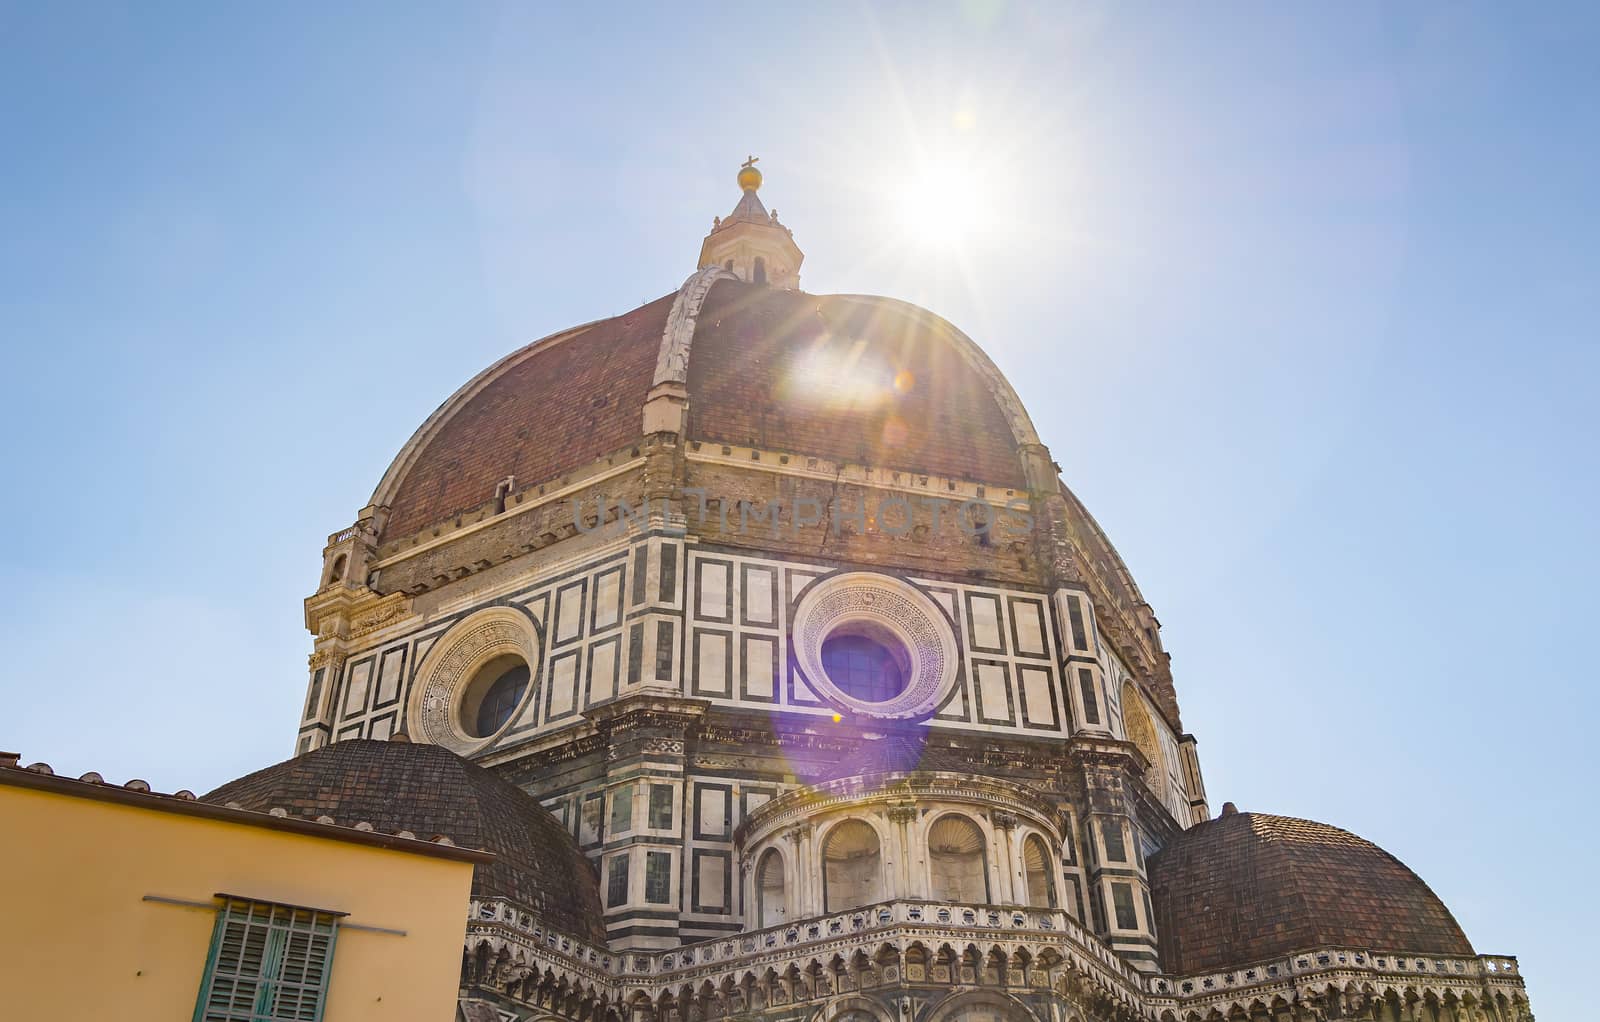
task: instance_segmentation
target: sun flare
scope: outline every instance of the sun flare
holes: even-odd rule
[[[986,191],[982,186],[982,178],[971,165],[956,159],[930,160],[918,168],[900,192],[902,225],[909,238],[919,243],[944,248],[954,248],[962,245],[981,229],[991,212],[986,205]]]

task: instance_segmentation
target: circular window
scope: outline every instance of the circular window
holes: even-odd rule
[[[821,662],[828,679],[846,694],[869,703],[887,702],[902,694],[907,687],[909,658],[900,643],[884,635],[870,635],[862,629],[847,627],[832,632],[823,642],[821,648]]]
[[[800,595],[792,622],[793,648],[801,675],[818,696],[840,710],[885,719],[916,719],[929,716],[954,685],[958,657],[954,634],[943,612],[929,596],[911,584],[891,576],[865,572],[844,572],[817,580]]]
[[[496,658],[483,665],[467,688],[461,703],[461,728],[471,736],[485,738],[494,735],[508,722],[526,692],[531,676],[531,669],[520,657],[509,655]]]
[[[542,633],[524,610],[510,607],[491,607],[478,611],[455,625],[429,649],[419,665],[410,699],[407,720],[413,739],[438,744],[464,756],[479,751],[500,734],[518,711],[518,705],[533,698],[530,693],[542,662]]]

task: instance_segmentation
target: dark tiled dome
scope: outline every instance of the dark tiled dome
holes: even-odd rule
[[[547,926],[603,943],[602,911],[595,871],[564,827],[533,798],[514,785],[438,746],[396,741],[348,740],[302,755],[229,782],[204,796],[205,801],[265,812],[280,806],[292,816],[313,820],[325,814],[346,827],[365,821],[381,832],[411,831],[423,840],[442,834],[460,846],[493,852],[496,861],[474,869],[473,895],[508,897],[538,911]]]
[[[1474,950],[1449,910],[1415,873],[1383,849],[1342,829],[1312,821],[1272,815],[1231,811],[1229,806],[1220,817],[1189,828],[1148,861],[1163,969],[1170,974],[1186,974],[1231,968],[1311,948],[1330,945],[1427,954],[1474,955]]]

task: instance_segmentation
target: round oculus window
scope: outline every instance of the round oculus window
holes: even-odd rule
[[[873,572],[842,572],[813,582],[799,597],[790,627],[799,671],[820,698],[841,710],[886,719],[918,719],[929,716],[954,687],[958,655],[954,632],[941,608],[925,593],[904,580]]]
[[[509,607],[492,607],[477,611],[451,628],[421,659],[408,706],[407,721],[414,740],[437,744],[464,756],[476,751],[504,730],[531,696],[542,659],[542,636],[525,611]]]
[[[850,630],[839,630],[828,636],[821,645],[821,662],[829,681],[849,696],[870,703],[885,703],[902,694],[907,687],[909,658],[894,640],[877,637]]]
[[[480,738],[491,737],[507,724],[525,694],[531,678],[531,669],[517,657],[501,657],[484,666],[467,690],[461,706],[461,727],[470,735]]]

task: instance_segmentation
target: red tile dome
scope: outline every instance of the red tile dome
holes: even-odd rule
[[[970,365],[933,316],[904,303],[854,296],[818,296],[725,280],[712,287],[699,314],[688,371],[689,439],[783,450],[838,461],[970,480],[1020,489],[1026,485],[1011,428],[986,379]]]
[[[424,424],[391,467],[372,502],[390,508],[381,539],[396,540],[490,503],[501,480],[514,475],[513,493],[543,484],[626,449],[643,437],[643,406],[657,376],[665,335],[696,278],[711,281],[689,331],[687,440],[764,448],[817,458],[1024,489],[1018,431],[1031,439],[1032,429],[1005,381],[972,342],[938,317],[905,303],[863,296],[822,296],[697,274],[684,289],[617,317],[553,335],[504,358],[458,391]]]
[[[1148,862],[1163,970],[1178,975],[1234,968],[1270,958],[1325,946],[1346,946],[1378,951],[1471,956],[1476,953],[1450,911],[1415,873],[1385,850],[1342,829],[1309,820],[1225,810],[1221,816],[1184,831]]]
[[[626,314],[555,334],[507,356],[463,387],[425,423],[389,472],[398,484],[387,501],[390,511],[383,536],[402,538],[492,500],[498,482],[514,475],[516,491],[545,482],[628,446],[641,436],[643,403],[650,387],[665,322],[675,295],[667,295]]]

